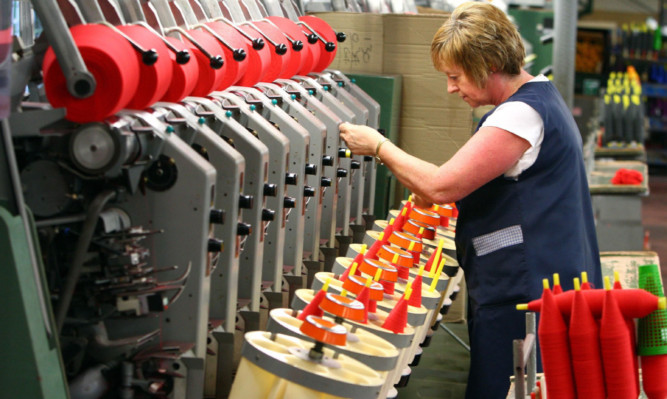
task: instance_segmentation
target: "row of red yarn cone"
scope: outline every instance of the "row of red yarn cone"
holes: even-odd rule
[[[579,287],[579,279],[575,279],[575,291],[562,292],[556,275],[553,291],[549,289],[549,283],[545,278],[542,298],[517,308],[540,311],[538,338],[546,383],[547,397],[560,399],[575,398],[625,399],[638,397],[640,393],[639,365],[636,347],[635,318],[645,317],[655,310],[664,309],[665,300],[641,289],[622,289],[620,281],[615,279],[613,291],[609,279],[605,276],[605,289],[593,289],[588,286]],[[667,355],[642,356],[643,389],[649,399],[667,399]]]
[[[97,86],[92,95],[84,98],[76,97],[69,92],[66,80],[51,46],[45,54],[42,69],[46,95],[53,107],[66,109],[66,119],[77,123],[100,122],[123,109],[144,109],[159,101],[178,102],[189,96],[205,96],[214,91],[221,91],[233,85],[252,86],[260,82],[272,82],[277,79],[288,79],[295,75],[306,75],[312,72],[321,72],[331,64],[337,51],[338,34],[323,20],[314,16],[301,16],[297,22],[278,16],[271,16],[263,20],[234,26],[217,20],[201,21],[202,28],[183,30],[182,40],[170,37],[161,38],[157,31],[144,24],[130,24],[113,27],[107,24],[70,21],[70,33],[88,70],[93,76]],[[140,52],[126,38],[131,39],[145,50],[154,50],[158,58],[145,63],[145,53]],[[301,51],[295,51],[287,35],[303,44]],[[269,42],[283,45],[287,53],[279,55]],[[260,48],[249,41],[253,38],[264,40],[264,47]],[[189,61],[183,62],[180,52],[189,51]],[[308,41],[308,36],[314,34],[319,38],[314,44]],[[225,45],[219,42],[216,35],[224,40]],[[245,58],[236,53],[245,53]]]

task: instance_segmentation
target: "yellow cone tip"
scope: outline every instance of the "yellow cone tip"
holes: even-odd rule
[[[340,295],[343,297],[347,297],[348,291],[344,289],[343,288]]]
[[[516,307],[517,310],[528,310],[528,304],[517,304]]]
[[[574,278],[574,287],[575,291],[579,291],[581,288],[580,282],[579,278]]]
[[[404,294],[404,298],[405,300],[409,300],[412,293],[412,289],[411,289],[410,285],[407,285]]]
[[[614,273],[614,282],[620,282],[620,276],[619,272],[615,270]]]
[[[405,207],[402,208],[401,215],[405,216],[407,212],[407,207],[403,206]]]
[[[330,284],[332,278],[328,276],[324,284],[321,289],[322,290],[326,292],[327,291]]]
[[[605,290],[611,290],[611,284],[609,276],[605,276],[604,279],[604,286]]]
[[[363,244],[361,247],[360,253],[363,254],[365,254],[367,250],[367,244]]]
[[[658,309],[666,309],[667,307],[667,298],[665,297],[661,297],[659,298],[658,299]]]
[[[382,273],[382,269],[378,268],[376,271],[374,278],[375,281],[379,281],[380,278]]]
[[[373,280],[372,280],[369,276],[366,280],[365,286],[368,287],[370,287],[372,283]]]
[[[384,231],[380,232],[379,237],[378,235],[378,240],[382,240],[384,237]]]
[[[547,279],[543,279],[543,287],[544,289],[548,289],[550,288],[549,285],[549,280]]]
[[[398,260],[400,255],[397,253],[395,254],[394,255],[392,261],[393,264],[397,264]]]
[[[585,271],[581,273],[581,281],[582,283],[586,283],[588,282],[587,271],[586,273]]]
[[[392,217],[389,222],[389,225],[393,225],[395,221],[395,218]]]
[[[560,285],[560,278],[558,273],[554,273],[553,276],[554,286],[559,285]]]
[[[355,261],[353,261],[352,265],[350,267],[350,273],[349,271],[348,275],[350,274],[354,275],[356,272],[357,267],[358,269],[358,263]]]

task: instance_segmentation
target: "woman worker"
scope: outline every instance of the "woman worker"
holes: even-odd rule
[[[416,205],[422,207],[456,201],[459,212],[456,235],[457,258],[464,270],[469,294],[468,323],[471,352],[471,361],[466,398],[505,398],[509,388],[509,376],[513,374],[512,357],[512,340],[525,337],[525,315],[515,309],[515,305],[540,297],[543,279],[559,273],[565,288],[572,289],[572,280],[586,270],[592,284],[601,287],[600,262],[587,180],[583,161],[581,137],[571,113],[555,87],[542,75],[534,77],[522,69],[525,51],[518,32],[502,11],[487,3],[470,2],[459,6],[433,37],[431,55],[435,68],[446,75],[448,93],[456,93],[472,107],[491,104],[497,106],[482,118],[476,132],[452,158],[439,167],[407,154],[372,128],[344,123],[340,125],[340,135],[354,154],[377,156],[414,195]]]

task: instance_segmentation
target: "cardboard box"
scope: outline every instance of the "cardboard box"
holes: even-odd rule
[[[446,76],[433,67],[430,56],[430,47],[433,36],[437,30],[448,18],[448,14],[419,14],[413,15],[395,14],[319,13],[316,15],[328,22],[336,32],[344,32],[347,36],[346,42],[340,43],[336,57],[330,68],[347,73],[368,73],[401,75],[403,79],[399,136],[399,146],[410,154],[438,165],[447,161],[469,139],[472,126],[472,109],[456,95],[447,94]]]

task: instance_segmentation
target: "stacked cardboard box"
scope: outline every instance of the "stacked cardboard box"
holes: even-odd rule
[[[448,160],[470,137],[472,122],[471,108],[456,95],[447,93],[446,76],[433,67],[430,56],[430,44],[435,32],[448,19],[448,14],[418,14],[414,15],[394,14],[320,13],[316,15],[328,22],[334,30],[346,33],[347,40],[340,44],[336,57],[330,68],[349,73],[360,73],[402,75],[403,80],[399,137],[399,146],[409,153],[430,162],[439,165]]]

